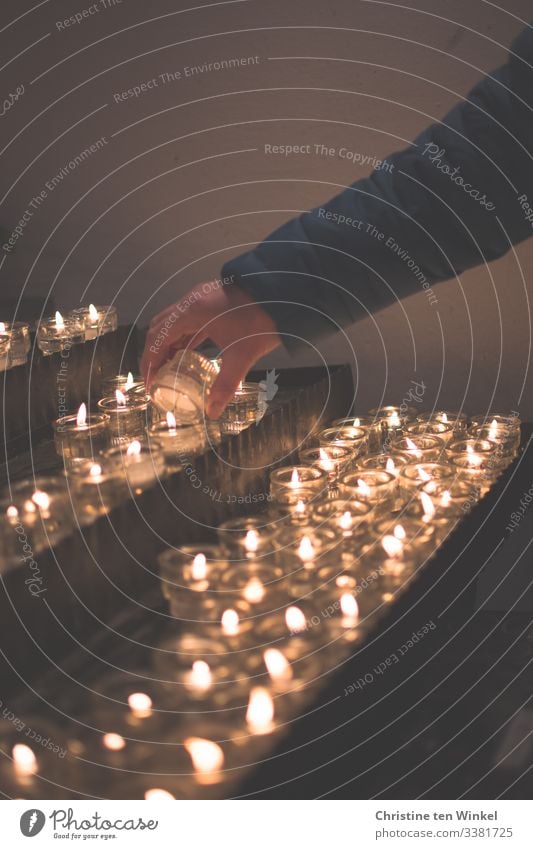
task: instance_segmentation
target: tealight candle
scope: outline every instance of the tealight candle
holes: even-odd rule
[[[9,357],[11,346],[11,333],[6,331],[0,331],[0,371],[3,371],[9,368]]]
[[[177,421],[197,421],[203,417],[204,404],[220,370],[214,364],[196,351],[188,350],[179,350],[171,360],[164,364],[154,377],[150,389],[151,396],[154,404],[162,413],[172,412]]]
[[[38,346],[43,355],[47,356],[56,353],[69,349],[72,345],[81,343],[85,341],[85,329],[83,323],[78,319],[74,317],[63,317],[58,310],[54,317],[41,320],[38,325],[36,337]]]
[[[314,522],[320,527],[323,523],[333,528],[345,541],[357,538],[367,532],[368,524],[372,515],[372,505],[368,502],[358,501],[353,499],[347,500],[339,498],[329,500],[315,506],[313,513]]]
[[[122,442],[128,442],[134,437],[142,435],[146,427],[150,425],[151,420],[150,397],[146,396],[126,394],[117,388],[114,396],[105,397],[98,401],[98,407],[109,419],[109,424],[113,445],[118,445]]]
[[[234,559],[249,558],[254,559],[270,554],[276,549],[275,541],[279,528],[269,522],[268,518],[263,516],[255,517],[246,516],[232,519],[223,523],[218,527],[217,532],[220,543],[225,550]]]
[[[201,423],[177,423],[173,413],[167,412],[165,420],[152,423],[147,432],[149,439],[154,438],[162,445],[168,467],[180,468],[182,461],[192,457],[206,450],[208,446],[207,432]]]
[[[195,617],[201,607],[203,619],[216,619],[220,614],[220,609],[225,603],[223,597],[217,598],[217,590],[222,572],[228,568],[229,564],[222,549],[217,546],[206,544],[183,546],[179,549],[167,549],[158,556],[159,570],[163,595],[169,602],[172,615],[180,619],[189,619],[192,613]]]
[[[282,596],[285,586],[285,576],[282,568],[274,562],[266,559],[261,561],[247,560],[231,566],[222,574],[220,586],[224,591],[232,594],[236,599],[242,599],[253,607],[262,608],[266,605],[273,607]]]
[[[423,486],[419,493],[422,505],[426,504],[426,514],[443,514],[447,516],[461,516],[470,510],[479,500],[480,493],[477,487],[464,480],[457,479],[451,482],[443,481],[430,481]],[[422,492],[431,498],[431,504],[422,498]]]
[[[325,553],[339,547],[342,540],[332,528],[325,525],[321,527],[300,527],[292,526],[281,529],[276,539],[277,546],[276,555],[276,560],[288,573],[299,568],[314,569]]]
[[[28,323],[17,321],[15,322],[0,322],[0,339],[8,335],[10,339],[10,343],[8,347],[6,362],[2,365],[4,356],[6,355],[5,346],[0,345],[0,369],[24,365],[27,361],[28,354],[31,348],[30,330]]]
[[[39,716],[16,716],[16,724],[3,721],[0,726],[0,749],[3,754],[0,764],[0,782],[4,796],[15,799],[31,799],[60,798],[68,788],[72,788],[81,781],[81,771],[71,751],[71,741],[67,740],[60,727],[44,721]],[[32,732],[32,736],[28,736],[28,730]]]
[[[399,480],[400,492],[404,503],[408,503],[411,498],[429,481],[443,481],[449,484],[453,482],[456,477],[456,470],[448,464],[433,462],[427,462],[425,463],[410,463],[403,467],[400,473]]]
[[[380,422],[374,417],[370,415],[363,415],[337,419],[332,422],[331,427],[337,429],[345,427],[362,429],[367,434],[368,448],[369,452],[377,452],[381,449],[382,441],[382,427]]]
[[[405,435],[410,437],[424,435],[436,436],[442,440],[447,445],[453,439],[457,438],[457,433],[452,422],[448,423],[435,421],[417,422],[406,426]]]
[[[342,498],[349,498],[371,504],[376,514],[392,511],[396,507],[397,491],[397,481],[395,476],[387,471],[379,470],[371,470],[363,469],[341,477],[339,484],[339,489]]]
[[[302,465],[286,466],[273,470],[270,475],[270,495],[275,501],[280,494],[283,498],[289,492],[297,495],[299,499],[305,502],[309,500],[309,493],[312,492],[314,498],[326,495],[328,487],[328,478],[325,472],[315,466]]]
[[[412,462],[416,463],[438,461],[444,456],[445,444],[443,440],[436,436],[428,435],[407,435],[392,440],[391,445],[392,450],[405,453],[412,458]]]
[[[86,404],[82,402],[77,414],[61,417],[54,422],[54,434],[55,448],[58,455],[63,457],[65,465],[71,465],[76,459],[85,458],[92,458],[97,454],[105,450],[111,445],[110,418],[104,414],[94,414],[88,415]]]
[[[510,461],[516,456],[520,445],[520,431],[512,429],[498,423],[494,420],[491,424],[485,425],[472,425],[469,429],[468,435],[471,438],[479,440],[487,440],[494,443],[496,447],[496,451],[500,457],[507,457]]]
[[[340,474],[347,471],[354,458],[354,453],[352,449],[335,445],[326,448],[322,447],[305,449],[300,452],[300,460],[303,465],[309,465],[314,466],[325,473],[330,481],[335,481]]]
[[[0,556],[7,560],[29,558],[26,562],[30,562],[32,555],[56,543],[71,531],[74,525],[74,517],[64,479],[57,477],[38,477],[33,480],[21,481],[4,490],[0,502],[0,515],[3,521],[4,533],[0,535]],[[28,584],[30,593],[37,595],[44,591],[39,581],[31,582],[32,572],[28,569]]]
[[[434,500],[434,496],[421,489],[405,508],[405,521],[411,520],[417,523],[419,527],[425,526],[432,529],[435,535],[436,542],[439,546],[454,528],[460,519],[459,512],[449,511],[435,502],[439,501],[441,505],[448,502],[448,496],[444,495]]]
[[[140,376],[134,376],[130,371],[126,375],[122,374],[103,379],[102,384],[102,392],[104,396],[116,396],[117,389],[126,394],[131,393],[135,395],[140,395],[144,396],[148,395],[144,381]]]
[[[382,446],[385,450],[389,450],[392,440],[401,437],[407,424],[414,421],[417,412],[414,408],[404,405],[390,405],[371,409],[368,413],[374,417],[380,424],[382,431]]]
[[[375,582],[383,593],[392,591],[396,593],[407,585],[408,581],[412,578],[418,565],[424,560],[411,546],[406,546],[403,540],[396,534],[388,534],[364,551],[361,560],[364,569],[377,574]]]
[[[81,459],[73,461],[66,470],[67,479],[72,488],[72,493],[77,515],[81,523],[88,522],[101,515],[105,515],[125,498],[127,493],[123,473],[111,462],[100,456],[96,461],[92,459]]]
[[[456,470],[458,477],[480,487],[482,494],[486,493],[492,484],[509,463],[509,459],[498,456],[494,443],[487,440],[478,440],[468,438],[451,442],[446,449],[447,460]]]
[[[418,555],[420,561],[434,551],[435,545],[435,527],[430,523],[421,521],[416,514],[410,514],[395,518],[385,517],[371,526],[371,534],[372,540],[365,549],[365,553],[374,546],[382,546],[391,557],[390,552],[396,548],[400,551]],[[391,537],[401,542],[401,550],[395,542],[388,541],[384,547],[381,542],[387,537]]]
[[[221,415],[219,420],[221,428],[223,434],[236,434],[253,424],[259,421],[259,404],[260,386],[256,383],[241,383],[239,387]]]
[[[104,454],[105,458],[125,475],[127,482],[136,493],[152,485],[166,474],[165,456],[161,445],[153,440],[148,444],[142,443],[138,440],[134,440],[128,445],[120,445],[107,450]]]
[[[431,411],[420,414],[416,417],[416,421],[420,423],[436,422],[438,423],[451,424],[453,430],[456,438],[460,438],[462,434],[466,435],[468,422],[468,418],[465,413],[452,411]]]
[[[108,727],[113,729],[114,734],[134,742],[153,741],[164,741],[165,731],[172,718],[179,721],[179,709],[183,705],[169,702],[167,691],[153,678],[153,673],[143,670],[134,672],[113,672],[95,684],[90,695],[90,710],[91,724],[95,727],[101,729]]]
[[[333,446],[346,448],[352,451],[354,459],[365,455],[368,451],[368,436],[366,431],[362,428],[350,426],[335,427],[327,428],[319,432],[319,443],[322,448],[329,448]]]
[[[72,310],[70,315],[80,322],[81,322],[85,329],[85,339],[88,341],[106,333],[116,331],[118,324],[117,308],[113,306],[96,306],[90,303],[89,307],[83,307]]]
[[[314,494],[311,490],[307,490],[302,498],[300,493],[287,490],[287,492],[280,491],[277,496],[275,505],[270,505],[268,511],[268,516],[274,525],[291,524],[309,524],[312,513],[313,504],[322,502],[320,496],[313,503],[313,498]]]
[[[357,466],[363,470],[368,470],[377,469],[386,471],[395,476],[398,482],[397,487],[397,494],[393,510],[395,511],[400,509],[402,505],[402,496],[400,491],[399,480],[400,472],[407,464],[412,462],[412,458],[406,452],[395,452],[372,454],[367,457],[361,459]]]
[[[520,419],[517,415],[487,414],[486,416],[478,415],[472,417],[470,423],[470,427],[483,426],[492,427],[495,431],[496,436],[500,427],[511,430],[520,436],[520,427],[521,423]]]

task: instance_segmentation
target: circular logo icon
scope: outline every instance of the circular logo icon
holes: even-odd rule
[[[46,821],[45,815],[41,810],[35,809],[30,809],[22,814],[20,821],[20,829],[23,835],[27,837],[33,837],[40,833],[44,826]]]

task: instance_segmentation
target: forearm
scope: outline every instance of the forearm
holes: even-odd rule
[[[533,72],[516,57],[492,76],[484,79],[442,122],[431,126],[407,149],[387,158],[393,168],[379,171],[349,187],[327,203],[287,223],[250,252],[226,264],[223,273],[230,276],[270,313],[288,349],[299,348],[298,336],[313,339],[385,307],[389,303],[454,276],[471,267],[502,255],[513,244],[529,236],[533,231],[518,197],[533,197],[533,166],[528,150],[533,151],[533,115],[530,108],[533,95]],[[531,38],[528,34],[512,47],[532,61]]]

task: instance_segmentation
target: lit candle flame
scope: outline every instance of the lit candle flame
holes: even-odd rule
[[[305,616],[301,609],[296,606],[291,606],[286,610],[285,617],[286,624],[290,633],[301,633],[307,629],[307,624]]]
[[[64,330],[65,326],[63,317],[59,311],[56,311],[55,316],[55,321],[56,329],[59,330]]]
[[[466,452],[468,456],[469,465],[480,465],[482,461],[480,456],[476,454],[472,445],[468,444],[466,446]]]
[[[425,518],[426,517],[432,517],[435,513],[435,507],[433,502],[430,496],[426,492],[421,492],[420,495],[421,502]]]
[[[136,456],[140,455],[141,451],[141,444],[139,440],[134,440],[129,445],[126,452],[127,456]]]
[[[159,788],[151,788],[146,790],[144,794],[144,799],[148,801],[154,801],[175,800],[175,797],[169,792],[163,789]]]
[[[352,425],[355,427],[360,427],[361,422],[359,417],[355,417],[352,422]]]
[[[41,510],[47,510],[50,505],[50,498],[48,494],[42,491],[38,490],[33,493],[32,500]]]
[[[243,390],[243,381],[241,380],[238,385],[236,391],[238,392],[242,392]]]
[[[134,380],[132,372],[128,372],[128,373],[126,381],[124,385],[125,390],[127,391],[131,390],[134,385]]]
[[[271,679],[276,682],[288,681],[292,679],[293,675],[291,666],[282,652],[276,649],[270,648],[263,653],[266,668]]]
[[[105,748],[109,749],[111,751],[119,751],[125,748],[126,744],[125,739],[121,735],[114,733],[106,733],[103,737],[102,742]]]
[[[386,462],[386,471],[390,473],[394,473],[396,469],[393,459],[389,457]]]
[[[301,540],[297,550],[297,554],[303,562],[309,562],[313,560],[315,556],[316,552],[312,542],[310,538],[306,535],[304,535]]]
[[[35,503],[30,499],[29,499],[25,501],[24,505],[24,509],[26,513],[36,513],[37,508],[36,507]]]
[[[239,634],[240,626],[238,613],[233,609],[226,609],[221,618],[221,624],[223,633],[227,636],[235,636]]]
[[[207,576],[207,561],[205,555],[202,553],[198,553],[194,558],[192,563],[191,572],[193,580],[198,581],[206,580],[205,579]]]
[[[262,601],[265,595],[265,589],[261,580],[258,577],[254,576],[250,578],[243,591],[243,596],[245,600],[252,604],[258,603]]]
[[[176,430],[176,419],[174,414],[170,411],[169,410],[166,414],[166,418],[167,426],[169,430]]]
[[[351,620],[356,620],[359,616],[359,609],[357,601],[353,594],[345,591],[340,598],[340,608],[344,617]]]
[[[401,425],[401,421],[399,416],[397,412],[393,411],[390,416],[389,419],[389,425],[393,427],[398,427]]]
[[[397,524],[394,528],[393,534],[397,539],[402,540],[402,541],[406,539],[406,534],[405,530],[401,524]]]
[[[19,516],[19,512],[17,508],[13,505],[11,505],[7,508],[6,513],[8,519],[15,519]]]
[[[271,696],[268,690],[263,687],[255,687],[251,689],[246,715],[246,721],[250,729],[253,734],[264,734],[269,732],[272,728],[272,724],[274,717],[274,704]]]
[[[88,310],[90,319],[93,323],[98,321],[99,320],[99,316],[98,311],[95,306],[91,303]]]
[[[443,412],[441,418],[442,423],[448,424],[448,417],[446,412]]]
[[[361,496],[367,497],[371,494],[371,490],[367,483],[361,479],[357,479],[357,487]]]
[[[305,513],[305,505],[303,501],[302,500],[298,500],[298,501],[295,508],[295,513],[296,513],[301,516],[301,515]]]
[[[319,448],[320,465],[323,470],[327,472],[333,472],[335,467],[334,463],[323,448]]]
[[[403,545],[402,541],[391,535],[385,535],[382,540],[382,546],[389,557],[400,557],[403,553]]]
[[[3,334],[6,332],[6,325],[4,322],[0,322],[0,333]]]
[[[496,419],[493,419],[490,426],[488,436],[489,440],[494,440],[497,438],[498,430],[498,424]]]
[[[78,427],[83,428],[87,427],[87,408],[85,403],[82,403],[79,408],[77,415],[76,422]]]
[[[416,444],[408,437],[406,437],[407,449],[407,450],[416,452],[417,451],[418,451]]]
[[[352,529],[353,523],[353,517],[349,511],[345,511],[339,519],[338,524],[342,531],[348,531]]]
[[[255,529],[249,529],[246,534],[244,542],[244,547],[248,553],[253,553],[257,552],[259,545],[259,535]]]
[[[195,737],[191,737],[184,740],[184,746],[190,757],[199,782],[202,783],[208,783],[212,780],[216,779],[216,775],[224,765],[224,754],[222,748],[216,743],[206,739]]]
[[[122,407],[126,405],[127,401],[125,394],[119,389],[118,388],[115,392],[116,401],[118,406]]]
[[[295,468],[292,472],[290,484],[291,487],[296,488],[300,486],[300,477],[297,469]]]
[[[92,478],[96,478],[102,475],[102,469],[100,465],[96,464],[92,464],[90,468],[89,473]]]
[[[431,475],[427,473],[425,469],[424,469],[420,467],[418,469],[418,475],[420,480],[424,482],[428,482],[431,481]]]
[[[192,663],[192,668],[189,675],[189,681],[192,688],[198,691],[203,692],[207,691],[211,687],[212,681],[212,674],[208,663],[202,660],[197,660]]]
[[[140,692],[129,694],[128,699],[128,704],[131,711],[134,716],[141,719],[150,717],[152,714],[152,709],[153,705],[152,700],[148,694]]]
[[[447,490],[442,493],[440,502],[442,507],[446,507],[450,505],[451,501],[451,496],[450,492]]]
[[[37,760],[34,753],[30,747],[24,744],[15,744],[12,749],[13,763],[14,769],[17,775],[21,777],[28,777],[36,773],[38,767]]]

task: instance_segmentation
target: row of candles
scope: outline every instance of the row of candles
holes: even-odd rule
[[[64,315],[57,311],[53,317],[44,318],[37,323],[36,332],[36,345],[44,356],[64,351],[73,345],[82,343],[117,329],[118,323],[117,309],[113,306],[97,306],[91,305],[75,309]],[[5,322],[0,321],[0,371],[26,364],[31,347],[30,324],[21,321]]]
[[[169,549],[158,557],[162,590],[176,624],[155,649],[153,668],[114,676],[96,686],[98,696],[82,721],[94,730],[69,743],[69,755],[60,765],[37,747],[14,750],[20,742],[11,728],[8,734],[13,755],[7,779],[20,795],[38,793],[39,768],[62,772],[62,783],[75,780],[72,773],[84,763],[83,783],[99,783],[102,769],[121,770],[119,798],[191,798],[227,796],[241,774],[259,758],[320,687],[324,676],[357,644],[467,511],[488,489],[520,449],[520,421],[514,416],[471,417],[446,411],[420,415],[410,409],[390,407],[372,411],[368,415],[338,420],[312,437],[299,453],[298,463],[271,471],[269,507],[264,514],[228,520],[218,528],[218,542]],[[107,463],[109,450],[127,458],[146,452],[144,473],[131,479],[131,470],[143,467],[137,461],[120,474],[134,489],[154,482],[165,467],[177,468],[175,450],[197,424],[180,425],[165,418],[157,424],[156,439],[120,443],[102,454],[101,464]],[[95,493],[106,481],[108,470],[75,456],[76,431],[57,444],[66,457],[68,479],[84,481]],[[159,432],[176,429],[172,451],[158,442]],[[32,495],[36,513],[48,507],[43,491]],[[139,387],[127,388],[134,396]]]

